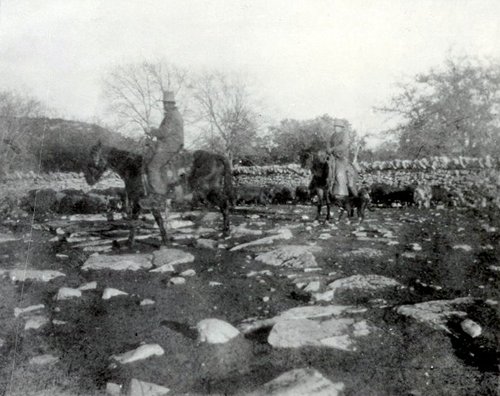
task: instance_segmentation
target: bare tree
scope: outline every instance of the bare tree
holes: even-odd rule
[[[15,168],[17,169],[28,168],[36,165],[36,159],[31,157],[29,150],[31,139],[28,137],[31,131],[30,124],[28,119],[43,116],[47,110],[43,104],[38,100],[30,96],[11,91],[0,91],[0,174],[4,174]]]
[[[117,66],[108,74],[104,78],[103,96],[108,103],[108,112],[114,119],[117,129],[135,133],[140,132],[148,136],[152,128],[158,126],[161,121],[163,113],[162,96],[163,90],[169,90],[174,92],[180,105],[180,111],[186,119],[190,119],[188,97],[185,92],[189,84],[188,71],[163,61],[151,62],[144,61],[140,63],[135,63]]]
[[[205,72],[196,79],[193,90],[193,95],[196,105],[198,126],[202,129],[205,145],[224,153],[229,158],[231,165],[236,159],[253,149],[259,126],[259,117],[248,87],[240,77],[233,75],[229,75],[218,72]]]

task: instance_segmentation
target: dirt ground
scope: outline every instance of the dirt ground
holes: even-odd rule
[[[262,235],[236,234],[226,239],[219,233],[220,219],[211,224],[203,212],[180,216],[194,221],[196,226],[208,227],[203,237],[217,241],[214,249],[199,247],[197,237],[180,229],[169,231],[176,238],[170,245],[195,255],[195,262],[176,265],[176,273],[157,273],[147,271],[82,271],[81,267],[92,253],[61,235],[83,236],[126,236],[121,222],[91,221],[51,218],[35,223],[29,218],[3,221],[3,231],[21,239],[0,243],[0,269],[26,268],[58,270],[67,275],[47,282],[26,281],[13,283],[8,277],[1,278],[0,337],[0,395],[104,395],[107,382],[125,385],[133,378],[169,387],[171,394],[245,394],[291,369],[313,367],[333,382],[344,382],[344,395],[498,395],[499,295],[500,220],[496,214],[459,210],[376,208],[361,226],[344,220],[333,225],[313,222],[315,208],[308,206],[239,207],[231,219],[234,226],[262,232]],[[241,329],[242,323],[271,318],[293,307],[338,304],[367,308],[363,317],[372,329],[368,335],[357,338],[355,350],[312,346],[277,348],[268,343],[269,327],[236,337],[225,344],[208,344],[199,342],[195,325],[206,317],[221,319]],[[481,326],[481,335],[473,337],[462,330],[463,316],[450,315],[443,330],[399,313],[397,307],[429,301],[453,299],[473,296],[473,302],[464,307],[467,317]],[[332,301],[321,301],[295,281],[299,275],[304,282],[319,281],[321,292],[332,282],[352,275],[381,275],[399,282],[399,286],[373,290],[349,289],[335,295]],[[287,245],[317,246],[314,255],[319,271],[271,266],[255,259],[260,254]],[[110,356],[136,348],[143,343],[159,344],[166,353],[126,365],[114,364]],[[14,317],[14,308],[44,303],[43,313],[49,318],[49,323],[37,330],[25,330],[25,315]],[[158,237],[137,241],[133,249],[115,244],[107,254],[151,253],[157,250]],[[76,287],[90,281],[97,281],[97,289],[83,292],[81,298],[57,301],[53,298],[61,287]],[[292,239],[276,239],[271,245],[256,245],[233,251],[234,246],[270,235],[280,227],[291,231]],[[172,284],[169,279],[188,269],[196,271],[184,284]],[[100,298],[105,287],[115,288],[129,293],[109,300]],[[29,359],[46,354],[58,357],[54,363],[35,364]],[[154,229],[149,219],[141,231],[146,234]],[[154,305],[139,305],[145,299],[154,300]],[[252,276],[251,271],[272,271]]]

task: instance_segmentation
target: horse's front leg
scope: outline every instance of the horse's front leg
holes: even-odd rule
[[[316,220],[319,221],[320,219],[322,203],[323,203],[323,194],[322,190],[317,190],[316,193],[318,201],[317,204],[317,213]]]
[[[327,190],[325,193],[325,200],[327,212],[326,219],[327,223],[331,218],[331,208],[329,196],[329,192]]]
[[[136,229],[138,226],[138,219],[140,211],[140,207],[138,203],[139,202],[133,202],[133,206],[129,219],[129,232],[128,245],[129,247],[133,247],[135,243],[135,239]]]
[[[152,209],[152,213],[155,219],[155,220],[159,227],[161,236],[162,244],[165,245],[167,244],[167,233],[164,224],[163,218],[159,209]]]

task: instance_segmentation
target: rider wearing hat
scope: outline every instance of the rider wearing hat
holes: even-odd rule
[[[151,207],[161,205],[164,203],[167,190],[167,185],[162,168],[172,161],[175,155],[179,153],[183,147],[184,143],[184,126],[182,117],[176,106],[174,93],[170,91],[163,91],[163,97],[164,117],[159,127],[151,129],[151,135],[157,139],[152,158],[146,164],[146,171],[148,179],[148,197],[140,202],[143,207]]]
[[[329,189],[335,197],[353,196],[357,196],[357,189],[355,179],[355,170],[349,162],[349,146],[347,128],[346,122],[342,120],[335,120],[334,125],[334,131],[331,137],[328,153],[332,156],[329,162],[329,175],[328,179]]]

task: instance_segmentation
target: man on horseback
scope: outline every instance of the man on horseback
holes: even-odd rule
[[[146,160],[147,188],[148,196],[141,200],[141,207],[146,208],[159,207],[163,206],[166,200],[167,188],[167,182],[163,168],[174,161],[174,157],[182,150],[184,143],[184,125],[182,117],[176,106],[174,93],[170,91],[164,91],[163,95],[164,117],[159,127],[151,130],[151,135],[156,138],[156,144],[154,148],[153,154],[149,161]]]
[[[328,189],[334,197],[339,198],[349,196],[357,197],[358,193],[356,185],[356,171],[349,162],[349,147],[348,136],[345,122],[337,119],[334,124],[334,132],[331,137],[330,144],[328,151],[329,156],[328,161],[329,170],[327,179]]]

